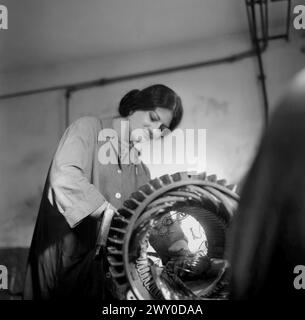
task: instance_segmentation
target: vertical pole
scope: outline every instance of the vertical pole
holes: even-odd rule
[[[67,89],[65,93],[65,130],[70,124],[70,101],[71,93],[69,89]]]
[[[269,110],[267,93],[266,84],[266,80],[265,82],[266,77],[264,73],[264,69],[262,57],[261,53],[261,49],[257,35],[257,24],[256,19],[255,4],[255,0],[250,0],[249,4],[248,2],[246,3],[250,5],[252,18],[253,34],[254,44],[258,61],[259,71],[259,80],[261,81],[262,87],[264,106],[264,121],[266,126],[268,122],[268,110]]]
[[[287,7],[287,11],[286,26],[286,41],[289,41],[290,26],[290,22],[291,6],[291,0],[288,0]]]

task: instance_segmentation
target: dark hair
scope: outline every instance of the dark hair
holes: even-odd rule
[[[119,112],[122,117],[126,117],[132,112],[139,110],[154,110],[158,107],[168,109],[173,111],[173,117],[169,129],[174,130],[179,124],[182,118],[183,114],[183,108],[181,100],[179,96],[171,89],[164,85],[160,84],[156,84],[143,89],[144,90],[132,90],[127,93],[121,100],[119,106]]]

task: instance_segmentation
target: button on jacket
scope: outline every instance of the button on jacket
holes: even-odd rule
[[[25,282],[24,299],[92,298],[100,298],[105,299],[109,297],[105,286],[102,262],[94,260],[95,248],[100,222],[89,215],[93,213],[107,201],[119,209],[130,194],[149,181],[150,177],[147,167],[142,163],[136,164],[102,164],[99,160],[99,151],[101,146],[109,141],[99,141],[99,134],[102,129],[112,129],[112,119],[100,119],[93,117],[83,117],[72,124],[65,132],[56,151],[47,176],[30,250]]]

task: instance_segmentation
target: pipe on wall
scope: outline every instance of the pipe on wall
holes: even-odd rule
[[[120,82],[164,74],[189,70],[192,69],[207,67],[227,63],[232,63],[250,57],[255,56],[256,52],[254,49],[251,49],[235,54],[221,58],[207,60],[190,64],[180,65],[172,67],[154,70],[131,74],[123,75],[115,77],[107,78],[103,78],[95,80],[81,82],[72,84],[68,84],[57,86],[53,86],[42,88],[0,95],[0,100],[8,99],[42,93],[57,91],[62,90],[65,92],[65,124],[67,128],[70,122],[70,103],[71,94],[77,91],[83,90],[96,87],[100,87]]]

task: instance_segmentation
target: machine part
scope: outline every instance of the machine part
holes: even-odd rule
[[[227,184],[225,180],[217,180],[216,175],[192,174],[185,172],[181,172],[170,175],[164,175],[151,181],[142,187],[130,197],[118,211],[119,215],[112,220],[106,245],[107,249],[107,261],[109,265],[109,269],[118,299],[126,299],[130,290],[137,299],[204,299],[212,295],[223,286],[219,283],[225,279],[226,262],[222,265],[216,279],[203,289],[199,290],[200,294],[186,294],[190,291],[183,284],[173,280],[177,276],[164,269],[166,258],[163,262],[163,271],[157,268],[147,250],[150,241],[153,243],[155,229],[162,218],[168,220],[168,214],[183,213],[193,217],[204,227],[208,245],[208,257],[215,260],[223,259],[226,243],[225,239],[227,228],[231,221],[238,203],[239,197],[236,192],[236,186]],[[197,257],[194,261],[190,261],[186,272],[193,272],[201,261]],[[162,240],[159,246],[155,240],[154,244],[159,252],[166,252],[162,248]],[[178,292],[170,294],[170,288]],[[168,294],[164,294],[166,288]]]

